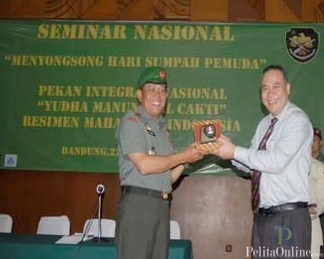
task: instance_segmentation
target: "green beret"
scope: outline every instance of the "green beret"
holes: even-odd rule
[[[140,76],[137,86],[138,86],[138,88],[142,87],[143,85],[147,83],[158,84],[163,84],[167,85],[166,76],[166,72],[164,68],[160,67],[150,67],[143,71],[143,72]]]

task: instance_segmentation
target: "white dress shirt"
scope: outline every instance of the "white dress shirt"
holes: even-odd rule
[[[260,121],[254,134],[250,148],[246,148],[235,146],[233,165],[246,172],[254,169],[262,172],[260,187],[260,207],[264,208],[292,202],[309,202],[310,198],[310,193],[308,181],[308,174],[310,170],[311,154],[311,149],[313,138],[313,129],[310,121],[307,115],[298,107],[289,101],[286,106],[280,114],[276,116],[278,120],[270,137],[267,142],[266,150],[258,150],[258,146],[270,123],[273,116],[269,114]]]

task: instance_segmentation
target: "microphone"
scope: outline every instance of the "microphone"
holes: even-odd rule
[[[98,195],[102,195],[105,191],[105,186],[102,184],[98,184],[96,188],[96,191]]]
[[[97,229],[98,232],[97,235],[92,239],[96,242],[104,242],[109,241],[108,238],[103,238],[102,235],[102,229],[101,225],[102,215],[102,201],[104,197],[105,190],[105,186],[101,183],[96,186],[96,192],[98,195],[98,200],[97,219],[98,226]],[[86,240],[86,236],[88,235],[88,232],[92,223],[92,219],[89,221],[85,231],[83,235],[82,242]]]

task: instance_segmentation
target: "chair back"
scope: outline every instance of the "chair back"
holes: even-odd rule
[[[11,233],[12,231],[13,222],[13,218],[8,214],[0,214],[0,232],[3,233]]]
[[[114,238],[115,236],[115,232],[116,224],[115,220],[111,219],[101,219],[101,237],[105,237]],[[98,237],[98,219],[94,218],[90,219],[87,219],[85,223],[84,222],[83,233],[85,233],[88,235],[93,235],[94,237]]]
[[[170,239],[180,239],[181,235],[180,234],[180,227],[177,221],[173,220],[170,220]]]
[[[40,218],[38,225],[37,234],[50,235],[70,235],[70,221],[68,217],[69,216],[63,215],[61,216],[44,216]]]

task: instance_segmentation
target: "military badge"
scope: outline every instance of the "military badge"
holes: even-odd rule
[[[159,75],[161,79],[162,80],[166,80],[166,71],[164,70],[160,70]]]
[[[318,34],[314,29],[310,28],[291,28],[291,30],[286,33],[286,46],[289,53],[291,57],[300,62],[304,63],[309,61],[316,55],[319,43],[319,39]]]
[[[155,137],[156,136],[154,131],[152,127],[150,125],[146,124],[145,123],[145,128],[148,134]]]

